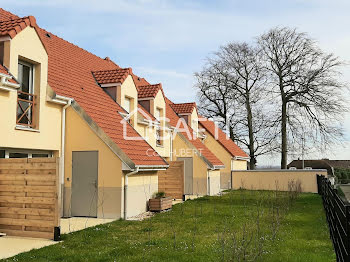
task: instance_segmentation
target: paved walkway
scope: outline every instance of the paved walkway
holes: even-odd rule
[[[350,202],[350,185],[341,185],[340,187],[344,194],[347,201]]]
[[[0,237],[0,259],[11,257],[21,253],[51,245],[59,243],[51,240],[20,237],[4,236],[6,237]],[[108,223],[113,221],[113,219],[107,219],[85,218],[70,218],[68,219],[61,219],[61,234],[65,234],[81,230],[86,228],[95,226],[101,224]]]

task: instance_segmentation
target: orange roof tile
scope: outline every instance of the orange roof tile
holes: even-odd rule
[[[36,26],[36,29],[47,51],[49,60],[48,67],[48,82],[57,94],[73,98],[84,110],[91,118],[123,151],[133,162],[136,166],[168,166],[167,162],[157,154],[153,148],[144,140],[126,140],[123,136],[123,131],[122,116],[117,112],[123,112],[123,109],[98,86],[91,72],[96,71],[116,70],[120,68],[112,61],[98,57]],[[28,19],[31,26],[34,26],[35,19],[30,17],[21,19],[14,15],[0,8],[0,30],[1,34],[5,34],[14,35],[13,30],[17,33],[22,30],[24,25],[28,26]],[[141,137],[132,126],[128,124],[126,128],[128,136]],[[9,17],[13,17],[13,20],[7,21]]]
[[[1,20],[0,23],[0,36],[4,36],[8,35],[12,38],[14,37],[25,28],[28,26],[35,27],[36,27],[36,21],[34,17],[32,16],[27,16],[29,17],[19,18],[13,17],[12,19],[8,20]]]
[[[171,104],[172,107],[176,113],[181,115],[182,114],[191,114],[194,109],[195,107],[196,109],[196,103],[194,102],[190,102],[192,103],[185,103]]]
[[[159,90],[162,90],[162,85],[160,84],[153,84],[155,85],[151,85],[139,86],[137,87],[138,91],[138,98],[155,98]]]
[[[217,137],[217,141],[234,157],[246,157],[244,158],[250,157],[236,144],[218,127],[216,125],[214,122],[209,120],[201,116],[199,116],[200,121],[199,122],[202,127],[210,133],[215,139],[215,135]],[[206,119],[207,120],[200,120],[202,119]]]
[[[91,71],[103,71],[120,69],[116,64],[111,61],[100,58],[40,28],[38,32],[47,49],[49,57],[48,69],[48,82],[55,92],[61,95],[74,98],[99,127],[117,144],[136,165],[144,165],[165,166],[167,164],[144,139],[140,140],[126,140],[123,136],[123,126],[121,122],[123,118],[118,113],[124,110],[97,85]],[[127,135],[131,137],[141,137],[131,125],[126,125]],[[51,37],[46,37],[48,33]]]
[[[146,80],[145,78],[141,78],[136,75],[132,73],[132,75],[134,82],[136,86],[137,87],[142,86],[149,85],[151,84],[147,81]]]
[[[0,9],[0,21],[4,21],[14,19],[20,18],[18,16],[12,13],[1,8]]]
[[[122,84],[124,82],[128,75],[132,74],[132,69],[130,68],[117,68],[119,69],[107,70],[93,71],[92,73],[96,80],[98,84],[107,84],[118,83]],[[104,59],[107,61],[111,61],[112,60]]]
[[[166,115],[169,120],[169,124],[173,127],[185,128],[184,127],[185,124],[191,134],[191,138],[187,133],[188,132],[181,132],[181,134],[185,136],[187,139],[200,153],[203,156],[215,167],[223,167],[224,165],[205,145],[201,142],[199,138],[193,136],[192,134],[194,133],[192,129],[184,122],[186,121],[182,121],[180,126],[179,127],[178,122],[180,118],[173,109],[172,107],[174,104],[167,98],[165,98],[166,102]]]

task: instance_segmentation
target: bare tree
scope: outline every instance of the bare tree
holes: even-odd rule
[[[250,168],[255,170],[256,157],[271,152],[276,148],[274,142],[276,135],[274,123],[271,113],[267,113],[269,101],[266,99],[268,94],[264,91],[265,73],[259,58],[259,50],[250,46],[246,43],[230,43],[222,46],[213,58],[208,59],[206,67],[200,72],[196,73],[199,102],[200,112],[207,117],[221,120],[221,126],[227,126],[232,140],[244,145],[249,150],[250,160]]]
[[[264,56],[265,68],[269,73],[269,83],[274,93],[279,97],[281,138],[281,169],[287,169],[288,139],[295,140],[302,135],[306,135],[307,140],[315,144],[329,145],[337,141],[342,135],[341,121],[343,113],[347,110],[346,103],[344,99],[344,86],[338,79],[340,67],[344,64],[337,57],[332,54],[328,54],[319,49],[315,42],[305,33],[300,33],[296,29],[286,28],[275,28],[258,37],[258,43]]]

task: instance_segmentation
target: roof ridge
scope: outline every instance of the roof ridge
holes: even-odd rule
[[[69,41],[64,39],[61,37],[48,31],[47,30],[42,28],[38,26],[40,31],[41,29],[44,32],[54,36],[63,41],[83,51],[97,58],[107,62],[110,62],[114,64],[118,67],[121,67],[113,61],[111,60],[107,60],[87,50],[77,45],[76,45]]]
[[[105,70],[101,70],[91,71],[95,73],[100,72],[110,72],[120,70],[132,70],[132,68],[128,67],[129,68],[124,68],[118,67],[120,68],[112,69]]]
[[[160,83],[156,83],[158,84],[153,84],[145,85],[137,86],[140,88],[147,87],[156,86],[160,86],[161,88],[162,84]]]

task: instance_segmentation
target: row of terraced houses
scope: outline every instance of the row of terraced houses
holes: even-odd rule
[[[146,211],[148,201],[159,188],[158,179],[160,173],[171,169],[174,163],[183,162],[183,196],[217,195],[221,190],[230,186],[232,172],[247,169],[248,156],[211,121],[200,116],[195,103],[174,103],[165,93],[160,83],[150,83],[145,79],[134,74],[132,68],[122,68],[107,57],[103,59],[94,55],[38,26],[35,18],[31,16],[21,18],[0,8],[0,158],[59,158],[60,182],[61,215],[66,217],[81,216],[112,218],[127,218]]]

